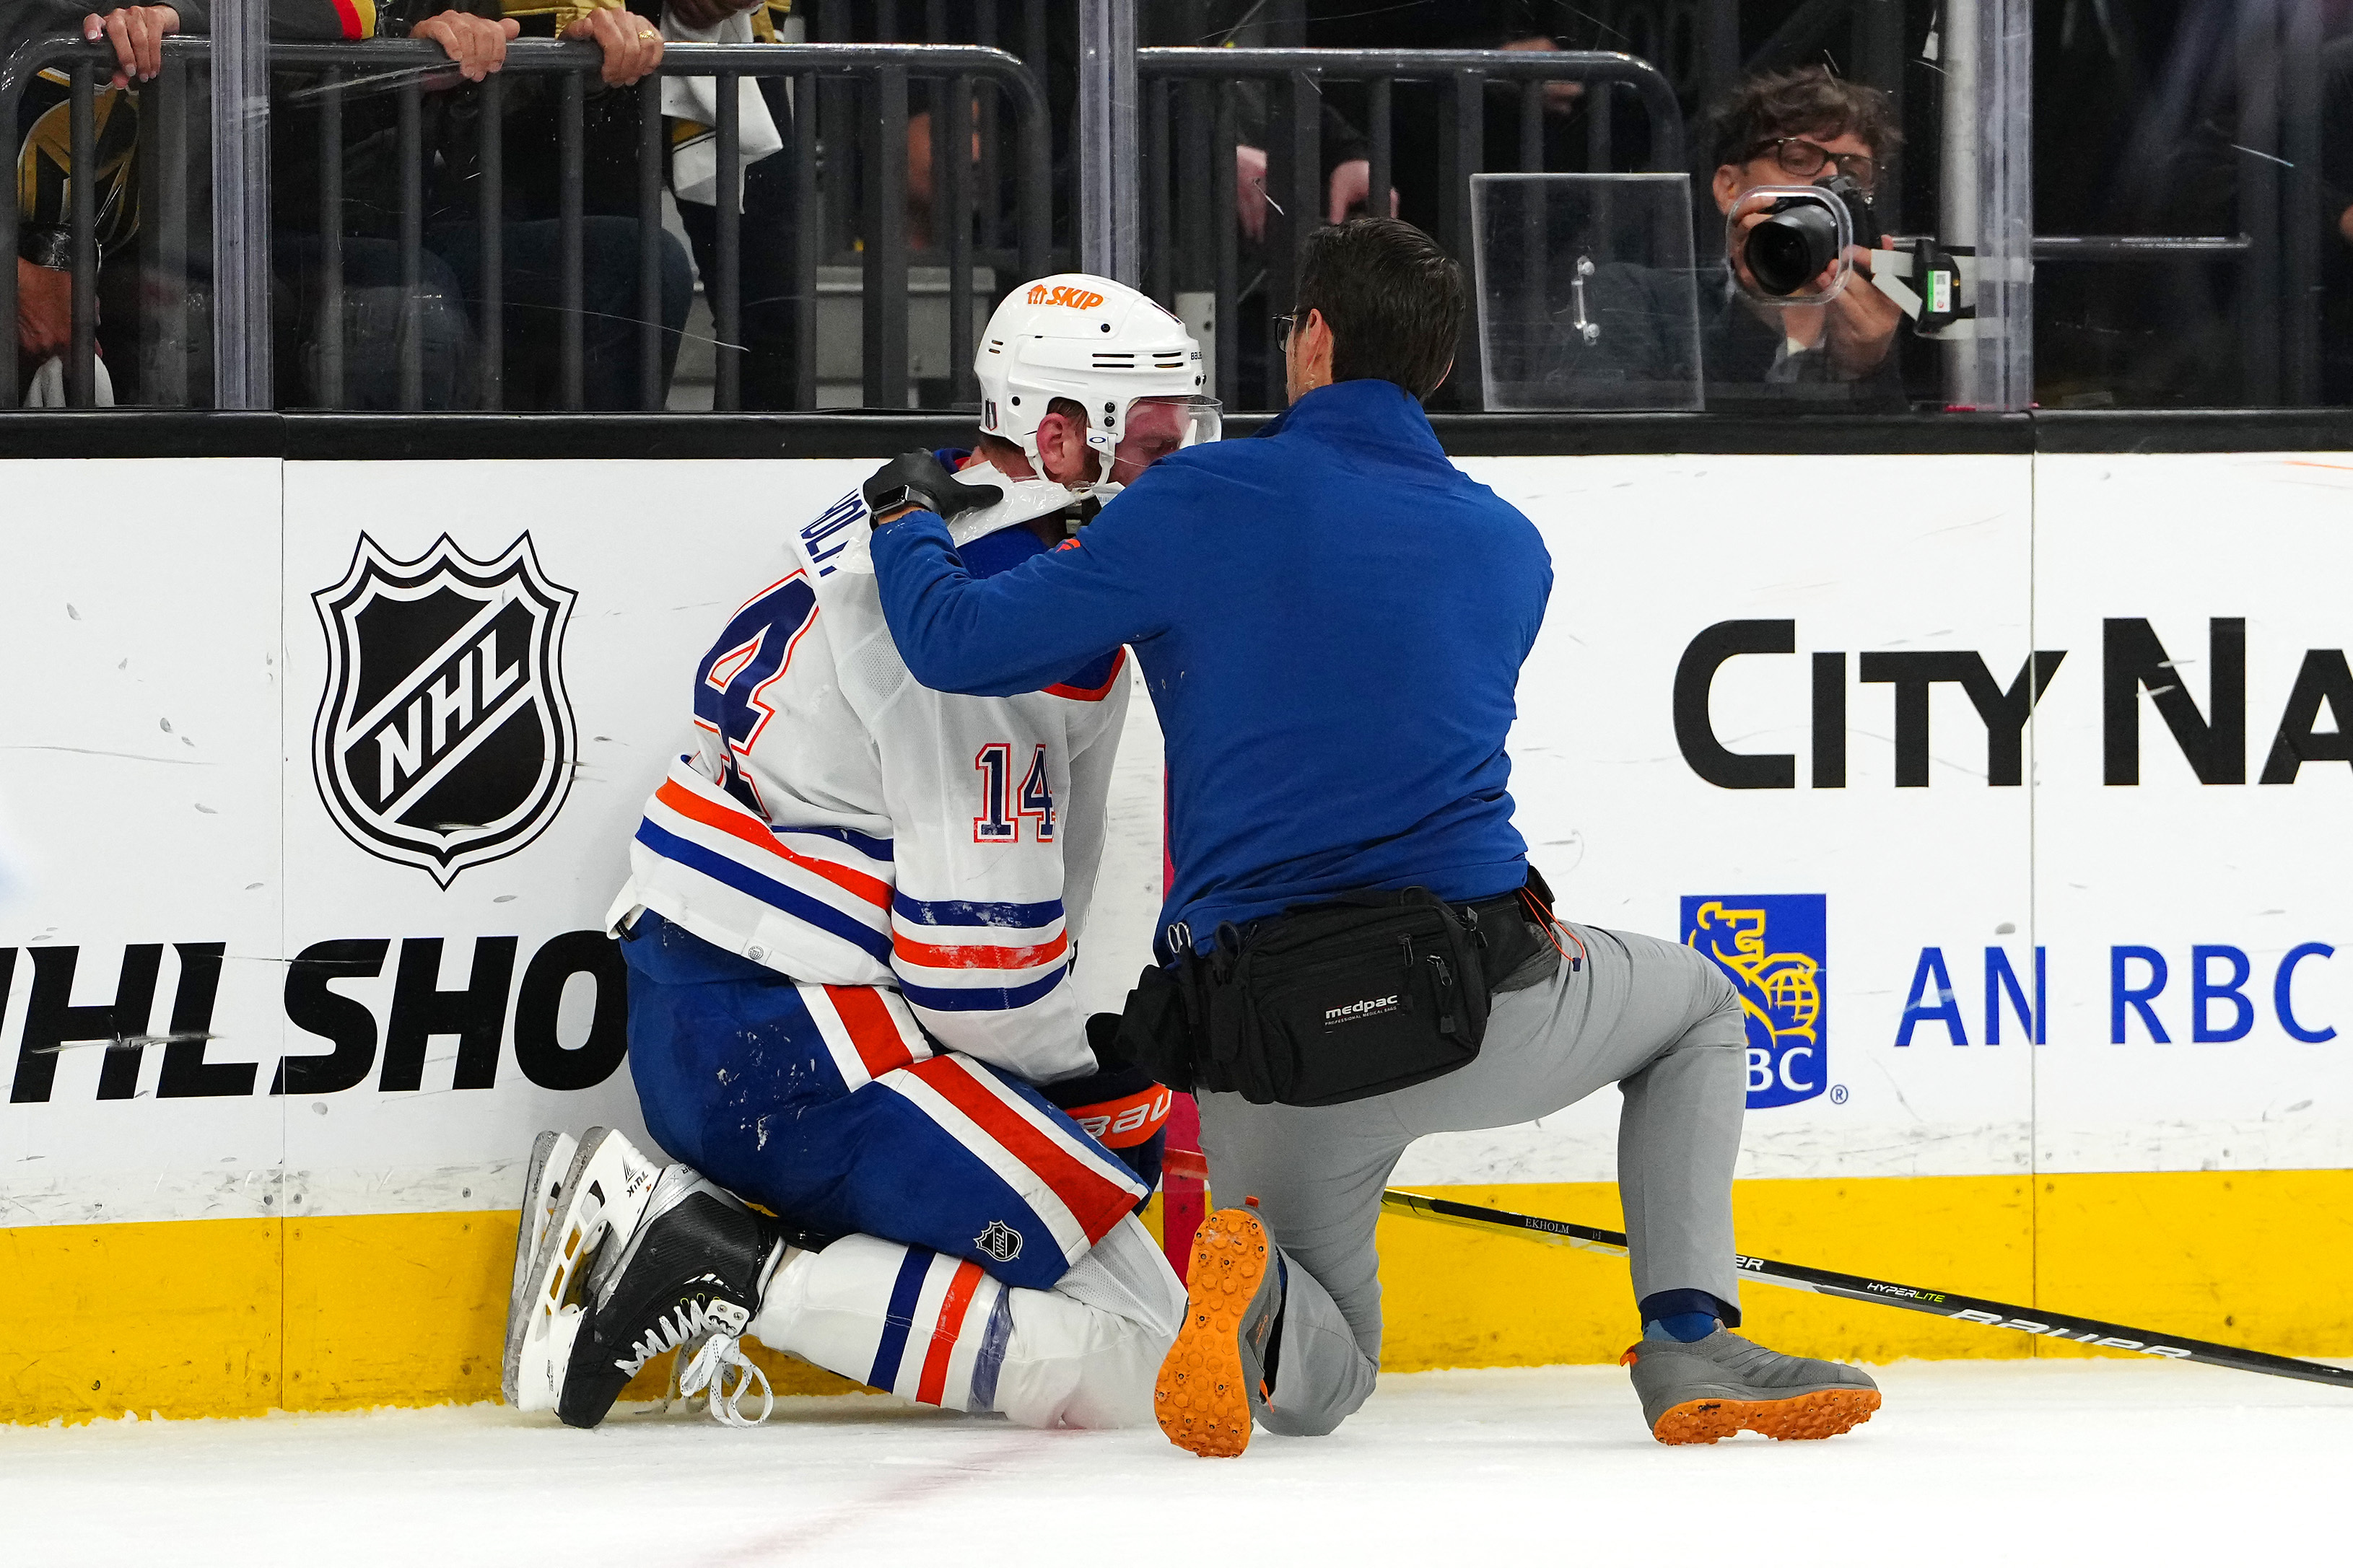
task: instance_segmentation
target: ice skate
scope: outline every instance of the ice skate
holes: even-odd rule
[[[1186,1321],[1160,1369],[1155,1390],[1155,1415],[1164,1432],[1175,1445],[1203,1457],[1232,1457],[1243,1452],[1266,1396],[1265,1358],[1282,1305],[1281,1261],[1258,1215],[1248,1207],[1219,1210],[1204,1223],[1195,1236],[1189,1268]]]
[[[518,1405],[517,1373],[524,1305],[528,1299],[533,1264],[561,1201],[564,1182],[579,1142],[568,1133],[544,1130],[535,1140],[526,1173],[522,1203],[520,1213],[502,1357],[502,1395],[510,1407]]]
[[[1776,1352],[1721,1328],[1695,1342],[1644,1338],[1623,1355],[1652,1435],[1662,1444],[1709,1444],[1746,1428],[1777,1439],[1816,1439],[1837,1436],[1869,1419],[1882,1401],[1874,1382],[1858,1367]]]
[[[639,1220],[607,1265],[597,1266],[566,1343],[567,1361],[555,1368],[554,1408],[566,1425],[592,1428],[604,1419],[628,1383],[658,1354],[703,1341],[680,1378],[680,1391],[690,1395],[709,1388],[712,1415],[726,1424],[757,1424],[773,1405],[765,1378],[743,1354],[737,1343],[786,1248],[786,1233],[690,1167],[674,1163],[662,1171]],[[758,1416],[740,1417],[735,1403],[756,1382],[765,1403]]]
[[[549,1158],[543,1165],[536,1147],[528,1204],[545,1210],[544,1225],[527,1210],[525,1223],[540,1233],[528,1267],[513,1287],[502,1379],[512,1405],[524,1411],[554,1410],[590,1271],[599,1258],[615,1259],[644,1213],[661,1167],[615,1130],[596,1128],[579,1140],[559,1182],[551,1178],[564,1137],[544,1143]]]

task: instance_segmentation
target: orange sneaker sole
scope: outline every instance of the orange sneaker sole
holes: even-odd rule
[[[1815,1440],[1838,1436],[1868,1420],[1883,1403],[1880,1392],[1871,1389],[1843,1388],[1820,1391],[1787,1399],[1747,1402],[1710,1399],[1686,1401],[1663,1413],[1652,1428],[1654,1437],[1663,1445],[1710,1444],[1745,1429],[1778,1440]]]
[[[1239,1345],[1240,1325],[1270,1266],[1270,1241],[1261,1221],[1248,1210],[1233,1209],[1214,1213],[1196,1233],[1189,1268],[1186,1321],[1162,1365],[1154,1391],[1158,1425],[1175,1446],[1202,1457],[1234,1457],[1247,1448],[1253,1425]]]

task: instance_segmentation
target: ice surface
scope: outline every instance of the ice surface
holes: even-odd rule
[[[2194,1366],[2106,1362],[1900,1363],[1880,1373],[1889,1403],[1869,1426],[1831,1442],[1774,1444],[1749,1435],[1709,1447],[1662,1448],[1643,1432],[1622,1371],[1596,1367],[1437,1373],[1387,1378],[1365,1412],[1326,1440],[1258,1438],[1240,1460],[1201,1461],[1170,1448],[1156,1431],[1036,1433],[868,1397],[789,1401],[764,1428],[732,1432],[701,1418],[631,1416],[578,1434],[492,1407],[0,1430],[0,1560],[16,1568],[55,1565],[470,1564],[1037,1563],[1053,1568],[1169,1563],[1351,1568],[1368,1563],[1839,1563],[2132,1564],[2348,1561],[2340,1489],[2353,1456],[2353,1394]]]

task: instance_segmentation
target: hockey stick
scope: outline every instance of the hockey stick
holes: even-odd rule
[[[2191,1339],[2167,1336],[2097,1320],[1906,1286],[1869,1278],[1736,1254],[1736,1265],[1744,1275],[1771,1284],[1847,1300],[1873,1302],[1998,1328],[2006,1328],[2071,1342],[2353,1388],[2353,1370]],[[1627,1256],[1629,1241],[1623,1233],[1391,1189],[1383,1193],[1382,1207],[1389,1212],[1486,1232],[1512,1232],[1537,1240],[1618,1257]]]

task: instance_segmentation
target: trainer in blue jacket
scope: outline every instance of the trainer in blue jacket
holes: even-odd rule
[[[927,686],[984,696],[1034,689],[1124,641],[1134,647],[1166,737],[1171,880],[1157,944],[1164,960],[1236,925],[1354,891],[1423,887],[1453,903],[1483,904],[1525,882],[1525,842],[1513,825],[1506,745],[1518,673],[1539,629],[1552,581],[1548,552],[1528,519],[1450,463],[1419,403],[1445,378],[1464,311],[1461,269],[1416,228],[1393,219],[1365,219],[1313,233],[1302,251],[1296,315],[1283,323],[1290,409],[1254,438],[1196,447],[1160,460],[1068,546],[984,580],[965,572],[939,515],[916,509],[881,518],[871,549],[886,619],[911,671]],[[1233,1092],[1200,1095],[1203,1144],[1217,1193],[1256,1195],[1261,1207],[1219,1211],[1196,1238],[1193,1312],[1161,1375],[1161,1424],[1177,1444],[1202,1453],[1239,1453],[1255,1420],[1280,1433],[1327,1433],[1371,1392],[1380,1347],[1375,1223],[1387,1174],[1416,1136],[1527,1123],[1614,1082],[1624,1090],[1620,1169],[1643,1337],[1632,1365],[1647,1423],[1662,1441],[1707,1441],[1744,1425],[1778,1436],[1828,1436],[1868,1416],[1880,1396],[1854,1368],[1785,1356],[1741,1340],[1729,1193],[1745,1100],[1745,1021],[1730,983],[1694,949],[1562,921],[1531,961],[1499,981],[1480,1054],[1465,1067],[1412,1087],[1335,1105],[1252,1104]]]

